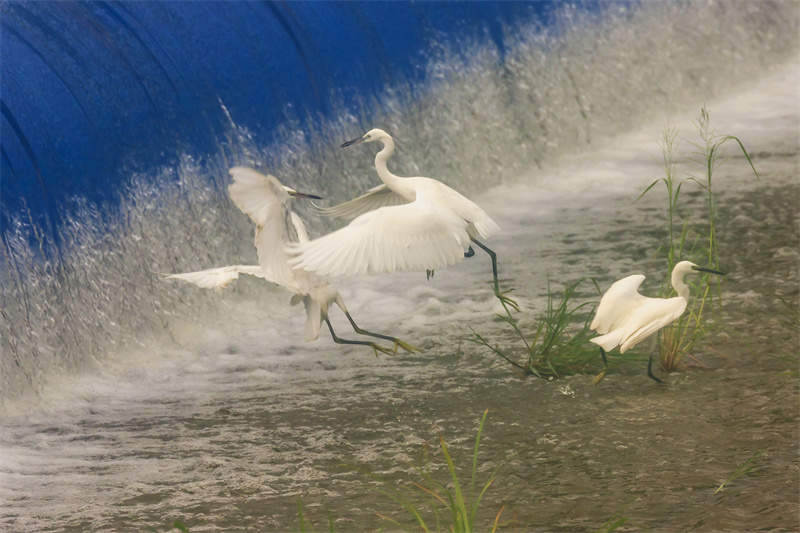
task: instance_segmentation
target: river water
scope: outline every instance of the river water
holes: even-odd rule
[[[337,531],[373,531],[387,524],[378,513],[402,522],[412,522],[396,502],[374,490],[377,485],[366,475],[349,467],[362,467],[409,495],[419,478],[413,467],[427,449],[433,475],[446,484],[448,473],[438,446],[440,433],[451,448],[462,479],[468,479],[473,444],[480,416],[489,410],[479,453],[479,480],[484,481],[497,469],[496,479],[483,498],[477,522],[487,530],[501,508],[511,531],[595,531],[615,515],[630,519],[625,527],[652,531],[796,531],[800,529],[800,404],[798,400],[798,60],[766,71],[736,93],[668,117],[685,139],[696,139],[691,120],[707,104],[716,133],[738,135],[761,175],[755,180],[746,161],[728,144],[730,157],[717,173],[720,264],[728,272],[722,286],[723,326],[694,350],[690,368],[664,375],[666,386],[644,376],[644,364],[614,367],[600,383],[592,384],[593,374],[546,380],[523,377],[489,352],[465,341],[473,328],[489,337],[503,340],[505,327],[492,318],[500,309],[489,288],[490,263],[482,253],[425,279],[421,272],[340,280],[336,282],[352,314],[365,329],[389,332],[420,348],[419,353],[374,357],[367,348],[335,346],[324,334],[315,344],[302,342],[304,314],[287,306],[288,294],[242,279],[230,295],[209,294],[194,312],[189,305],[169,314],[169,337],[147,336],[87,366],[88,371],[50,377],[37,396],[5,404],[0,437],[0,527],[8,531],[139,531],[180,520],[193,531],[270,531],[298,530],[297,501],[318,530],[325,530],[330,512]],[[620,276],[645,272],[644,290],[652,294],[667,267],[656,251],[665,241],[666,200],[657,186],[639,202],[633,202],[660,173],[662,120],[656,120],[596,143],[593,148],[519,171],[519,176],[474,196],[504,230],[489,242],[498,253],[502,287],[512,288],[523,308],[521,324],[530,329],[542,308],[548,283],[556,290],[583,276],[594,276],[603,289]],[[683,205],[688,213],[703,213],[703,198],[687,186]],[[752,471],[714,491],[756,453]],[[332,317],[340,336],[352,337],[342,316]],[[214,258],[211,251],[201,266],[215,266],[232,256]],[[370,161],[373,151],[362,148],[348,155]],[[193,290],[181,288],[190,304]]]

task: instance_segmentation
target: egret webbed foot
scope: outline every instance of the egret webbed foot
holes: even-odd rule
[[[394,353],[397,354],[397,348],[399,347],[410,353],[414,353],[419,350],[419,349],[405,342],[395,338],[394,343]]]
[[[507,291],[501,292],[495,287],[495,295],[500,301],[504,306],[509,306],[518,312],[520,311],[519,304],[513,299],[505,295],[515,289],[511,289]]]
[[[380,356],[378,353],[379,351],[388,355],[392,355],[396,354],[396,346],[394,349],[385,347],[379,344],[371,342],[366,342],[373,350],[376,357]]]

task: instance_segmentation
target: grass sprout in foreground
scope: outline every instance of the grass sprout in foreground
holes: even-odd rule
[[[302,502],[302,500],[298,497],[297,503],[298,507],[298,513],[299,525],[301,533],[315,533],[315,529],[310,521],[305,518]],[[329,511],[328,521],[329,533],[335,533],[334,524],[332,516]]]
[[[741,466],[730,476],[715,490],[714,494],[725,491],[724,490],[725,485],[747,474],[755,468],[755,462],[763,453],[763,451],[759,451],[755,453]]]
[[[501,524],[500,519],[504,507],[497,513],[491,526],[487,524],[476,527],[476,519],[482,498],[494,480],[497,468],[481,487],[476,497],[476,488],[479,444],[488,412],[488,408],[484,413],[479,425],[472,456],[471,475],[467,485],[460,479],[449,449],[443,436],[439,435],[440,445],[449,471],[451,487],[439,481],[432,474],[426,457],[423,467],[413,466],[421,478],[421,482],[414,482],[410,491],[396,490],[388,482],[369,472],[357,469],[379,483],[379,487],[374,489],[398,503],[411,517],[416,525],[412,527],[401,523],[393,518],[380,514],[381,518],[406,531],[415,532],[449,531],[455,533],[470,533],[476,530],[495,532]],[[425,504],[415,504],[420,495],[426,500]]]
[[[668,263],[667,275],[658,297],[666,298],[674,295],[670,282],[670,272],[680,260],[689,260],[699,265],[716,270],[720,269],[716,235],[716,196],[712,189],[712,179],[720,165],[726,160],[725,144],[731,141],[736,142],[759,180],[758,174],[749,155],[741,141],[736,137],[728,135],[716,135],[711,127],[709,111],[703,107],[695,124],[700,140],[696,142],[688,141],[695,148],[687,160],[702,169],[696,174],[689,173],[684,177],[678,177],[679,162],[677,156],[679,143],[676,130],[668,125],[663,130],[662,152],[665,176],[651,183],[640,195],[639,199],[661,182],[665,185],[667,196],[669,243],[665,250]],[[711,293],[711,277],[704,273],[692,284],[694,297],[688,303],[687,312],[672,324],[660,331],[657,345],[661,369],[665,371],[675,371],[697,342],[707,333],[707,321],[702,320],[709,312],[713,314],[716,323],[720,323],[721,299],[721,287],[717,285],[717,306]],[[679,222],[679,200],[682,187],[687,182],[695,183],[706,192],[704,222],[697,223],[684,216]]]
[[[576,292],[583,283],[590,281],[599,292],[599,288],[593,278],[583,278],[565,287],[558,302],[548,286],[547,309],[541,314],[535,330],[531,336],[527,336],[520,327],[518,319],[509,309],[504,306],[506,315],[497,314],[498,319],[510,326],[513,336],[519,339],[521,345],[510,348],[503,348],[471,328],[474,336],[466,340],[487,348],[526,375],[534,375],[538,377],[556,377],[589,371],[592,362],[599,359],[596,349],[587,347],[587,343],[592,334],[589,326],[594,310],[595,302],[576,303]]]
[[[175,520],[167,530],[164,532],[169,533],[175,530],[177,530],[183,533],[190,533],[190,531],[187,526],[186,526],[179,520]],[[151,526],[146,526],[147,530],[152,533],[161,533],[161,531]]]

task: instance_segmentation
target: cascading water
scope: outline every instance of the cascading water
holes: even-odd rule
[[[56,244],[25,210],[5,215],[0,326],[0,421],[0,527],[18,531],[128,530],[180,518],[194,530],[292,530],[299,495],[315,520],[332,506],[337,530],[376,529],[388,505],[338,467],[343,463],[361,465],[402,484],[421,442],[435,450],[442,431],[455,452],[470,444],[473,415],[490,407],[480,472],[508,463],[487,495],[492,519],[507,504],[525,530],[595,530],[621,508],[649,529],[710,530],[753,529],[769,522],[788,531],[798,524],[788,511],[795,479],[779,482],[797,467],[793,402],[796,386],[760,368],[748,379],[729,364],[719,372],[690,372],[660,390],[643,375],[610,374],[595,388],[588,375],[552,382],[519,379],[497,361],[463,357],[467,326],[499,337],[486,257],[467,260],[426,282],[424,272],[335,281],[362,327],[393,333],[423,349],[419,355],[373,358],[370,351],[341,350],[326,338],[303,343],[303,312],[288,306],[288,294],[258,280],[240,280],[221,293],[164,281],[160,274],[255,262],[251,224],[227,199],[228,167],[245,164],[273,173],[288,186],[322,195],[330,205],[378,185],[370,148],[337,149],[338,144],[376,126],[391,132],[398,146],[390,166],[397,175],[430,175],[478,199],[505,230],[496,242],[502,278],[524,305],[523,326],[538,316],[549,273],[565,273],[566,279],[595,275],[601,284],[635,271],[652,272],[662,221],[652,194],[631,207],[641,189],[631,176],[653,172],[642,145],[658,143],[658,130],[621,135],[695,111],[702,103],[742,93],[798,57],[798,8],[794,2],[696,2],[594,3],[589,10],[568,5],[557,7],[548,23],[505,24],[504,32],[431,47],[422,75],[390,82],[379,94],[335,96],[327,114],[277,125],[271,141],[236,120],[224,97],[207,104],[202,116],[223,116],[227,127],[192,134],[155,170],[136,169],[108,202],[75,198],[62,207]],[[772,229],[789,227],[796,186],[755,193],[733,189],[725,199],[733,237],[721,244],[771,242],[751,254],[774,258],[796,277],[796,240]],[[798,155],[795,138],[756,131],[756,167],[783,187]],[[731,489],[734,499],[716,499],[705,488],[714,488],[759,448],[769,457],[747,498]],[[738,329],[752,323],[775,328],[750,284],[730,297]],[[737,108],[750,107],[770,128],[796,112],[759,99],[738,99]],[[744,283],[745,273],[768,288],[791,290],[789,281],[761,277],[729,253],[742,275],[729,275],[725,283]],[[297,203],[313,234],[334,226]],[[796,68],[775,78],[780,103],[796,78]],[[190,142],[194,134],[214,138],[213,147]],[[746,167],[731,182],[747,183]],[[572,179],[589,165],[592,177]]]
[[[49,375],[76,372],[103,359],[108,351],[139,343],[145,337],[166,329],[181,309],[216,300],[197,292],[162,283],[157,274],[205,267],[234,258],[252,257],[246,221],[235,214],[225,196],[226,168],[238,164],[254,164],[269,170],[286,182],[338,201],[375,184],[370,159],[335,150],[339,142],[375,125],[383,126],[398,140],[399,152],[393,163],[398,174],[412,175],[424,172],[469,192],[516,179],[522,170],[589,147],[644,120],[678,109],[698,94],[710,99],[786,57],[796,44],[790,3],[686,3],[671,5],[610,5],[597,14],[565,6],[548,28],[537,25],[507,28],[505,57],[500,61],[498,49],[491,41],[460,42],[456,50],[443,47],[427,65],[426,84],[410,93],[406,85],[393,87],[378,99],[363,100],[361,116],[342,111],[336,119],[317,122],[304,128],[289,123],[279,128],[279,140],[269,146],[255,146],[248,133],[232,123],[217,153],[184,155],[180,164],[151,174],[137,174],[119,195],[119,206],[98,206],[76,199],[74,208],[66,209],[57,251],[23,213],[5,229],[1,363],[0,392],[4,401],[28,392],[41,392]],[[315,231],[326,230],[317,218],[307,217]]]

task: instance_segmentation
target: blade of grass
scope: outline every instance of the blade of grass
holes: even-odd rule
[[[499,520],[502,513],[505,508],[505,506],[503,506],[496,516],[491,533],[496,533],[497,530],[499,526]]]
[[[765,452],[759,451],[755,453],[717,488],[713,494],[724,491],[724,486],[732,481],[749,473],[755,466],[753,463],[757,459]]]

